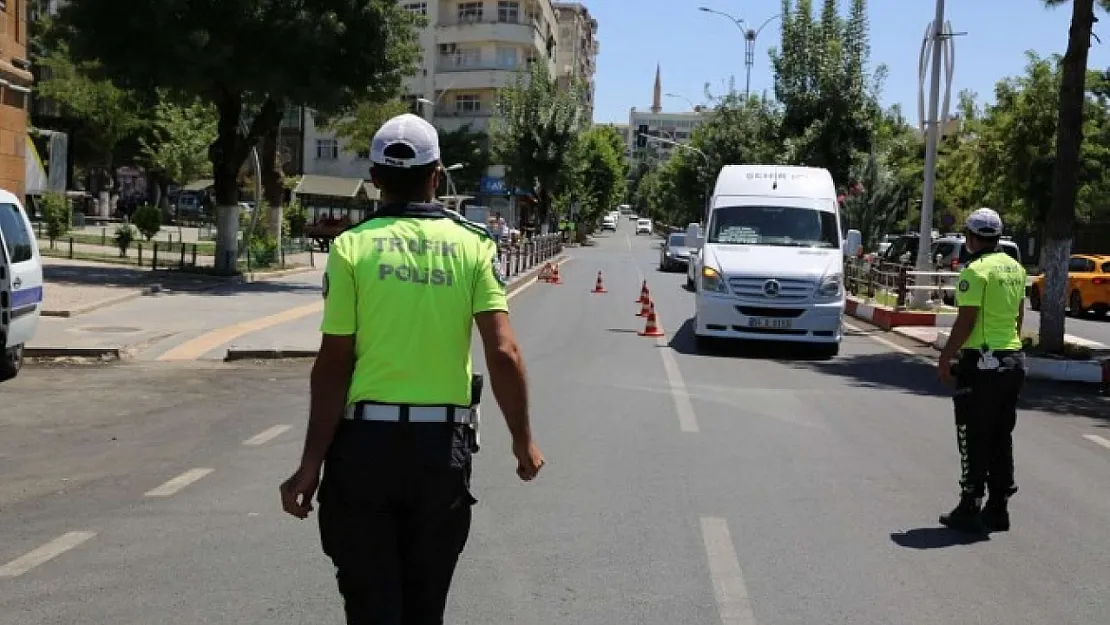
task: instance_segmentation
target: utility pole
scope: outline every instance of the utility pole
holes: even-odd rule
[[[916,271],[929,273],[933,268],[931,253],[931,240],[935,194],[936,168],[941,127],[947,117],[954,57],[949,27],[946,32],[944,17],[945,0],[936,0],[935,18],[927,31],[920,56],[919,109],[922,125],[926,132],[926,151],[918,253],[916,259]],[[917,308],[924,307],[928,298],[928,290],[914,289],[912,296],[912,306]],[[930,80],[927,113],[922,111],[924,83],[924,72],[927,65],[930,72]],[[941,94],[941,73],[944,60],[947,79],[945,90],[943,111],[940,106]],[[930,53],[932,58],[927,61],[925,56]]]

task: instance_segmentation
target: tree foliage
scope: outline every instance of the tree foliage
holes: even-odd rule
[[[479,189],[481,180],[492,162],[488,134],[481,132],[473,131],[469,124],[452,131],[441,131],[439,135],[442,163],[446,168],[458,163],[464,164],[462,168],[451,173],[456,189],[461,193],[476,193]]]
[[[566,190],[568,199],[576,203],[578,207],[577,222],[584,226],[577,229],[584,234],[607,212],[613,210],[625,196],[628,168],[624,155],[624,144],[618,132],[610,126],[594,126],[581,134],[577,141],[568,165],[572,170],[572,181]]]
[[[140,137],[141,153],[151,169],[160,172],[171,181],[181,184],[186,184],[211,174],[211,164],[208,158],[208,148],[216,137],[217,114],[212,105],[198,99],[182,104],[175,101],[167,90],[160,90],[158,100],[150,112],[151,138]]]
[[[398,96],[403,78],[414,71],[419,52],[415,28],[418,18],[394,0],[304,0],[297,2],[250,0],[161,0],[74,0],[61,7],[59,23],[77,59],[97,62],[97,69],[124,88],[147,89],[158,86],[215,104],[219,117],[217,138],[210,148],[217,200],[222,212],[218,222],[217,269],[235,271],[237,216],[237,175],[251,148],[263,137],[277,132],[286,102],[303,104],[326,113],[339,113],[361,102],[383,102]],[[250,113],[251,122],[245,133],[240,131],[240,122]]]
[[[349,110],[330,118],[317,115],[316,122],[334,133],[343,143],[345,149],[355,152],[369,150],[374,135],[384,122],[393,117],[408,111],[408,106],[400,100],[393,99],[385,101],[362,100]]]
[[[566,159],[573,149],[583,121],[583,114],[577,87],[565,92],[557,87],[544,63],[531,63],[527,72],[520,72],[511,84],[500,91],[497,110],[499,115],[492,126],[491,143],[495,160],[505,165],[507,186],[533,191],[538,199],[537,222],[546,222],[549,218],[553,200],[567,181]]]

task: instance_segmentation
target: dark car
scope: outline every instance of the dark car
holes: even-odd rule
[[[665,240],[662,246],[659,267],[661,271],[681,270],[686,268],[690,257],[691,249],[686,242],[686,235],[683,233],[671,233]]]

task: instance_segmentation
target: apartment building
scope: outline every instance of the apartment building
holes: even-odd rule
[[[579,83],[583,89],[582,97],[588,120],[592,119],[594,104],[596,57],[600,49],[600,44],[596,37],[598,26],[596,19],[592,18],[587,8],[580,3],[556,2],[554,5],[558,26],[556,61],[556,78],[561,89],[569,89],[574,83]]]
[[[33,79],[27,55],[28,36],[27,31],[28,0],[0,0],[0,188],[11,192],[18,197],[23,197],[26,190],[28,109],[30,89]]]
[[[405,91],[414,111],[429,119],[443,132],[455,130],[465,125],[476,131],[486,131],[495,112],[498,90],[511,83],[517,72],[525,69],[529,62],[545,62],[552,74],[556,73],[556,15],[551,0],[402,0],[402,6],[427,18],[427,25],[419,35],[422,55],[417,73],[406,80]],[[368,178],[368,154],[351,152],[327,129],[317,127],[311,115],[307,115],[304,124],[305,173],[344,177]],[[486,187],[497,190],[496,180],[492,180]],[[490,178],[498,178],[495,168]]]

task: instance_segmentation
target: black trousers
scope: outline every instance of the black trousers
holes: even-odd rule
[[[393,424],[344,422],[327,458],[319,499],[319,521],[323,549],[335,565],[339,590],[343,598],[348,625],[441,625],[456,564],[469,536],[472,505],[476,503],[469,490],[471,459],[461,427],[442,424]]]
[[[1018,400],[1026,376],[1022,366],[999,370],[979,370],[976,365],[979,358],[978,352],[963,352],[960,357],[956,372],[957,387],[954,398],[954,407],[958,446],[961,459],[961,472],[960,487],[963,495],[976,498],[984,497],[988,489],[991,496],[1006,498],[1017,492],[1014,474],[1012,434],[1016,424],[1016,412]]]

